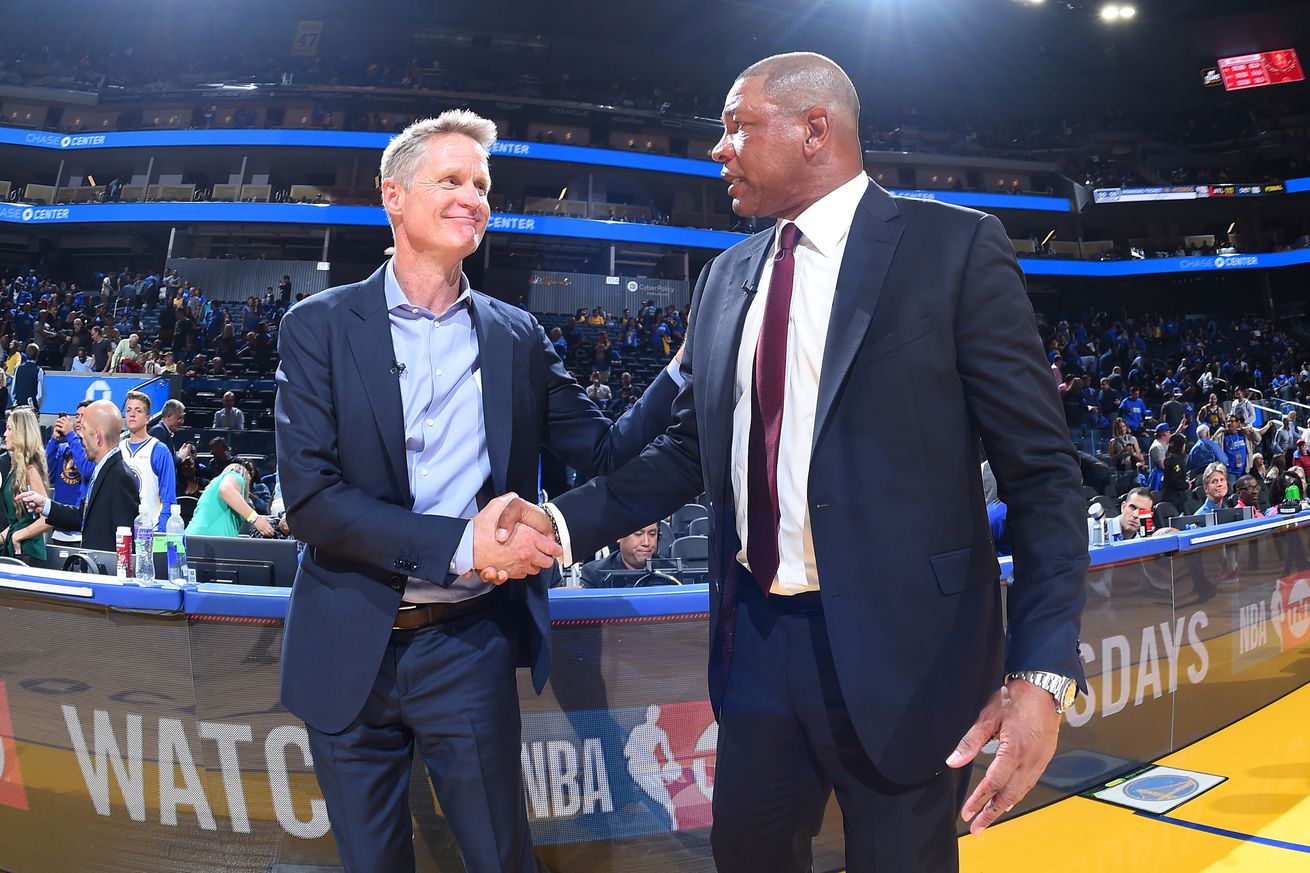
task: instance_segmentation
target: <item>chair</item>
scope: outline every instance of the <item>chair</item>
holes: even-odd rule
[[[674,512],[671,518],[671,526],[674,533],[681,537],[687,534],[689,523],[696,518],[708,518],[708,511],[705,507],[698,504],[687,504]]]
[[[1089,502],[1099,495],[1098,494],[1097,490],[1087,485],[1082,485],[1082,493],[1085,499]]]
[[[708,517],[692,519],[687,528],[687,535],[692,536],[704,536],[708,537],[710,521]]]
[[[184,495],[176,497],[176,502],[180,508],[180,513],[185,524],[189,524],[197,506],[198,502],[198,497]]]
[[[1157,530],[1167,527],[1170,519],[1182,515],[1182,514],[1175,505],[1167,501],[1160,501],[1155,504],[1153,513],[1155,525]]]
[[[708,536],[684,536],[673,541],[670,552],[670,558],[681,559],[687,567],[708,567]]]
[[[672,543],[676,539],[668,522],[662,521],[658,524],[659,536],[656,552],[656,557],[669,558]]]
[[[1109,517],[1118,514],[1120,501],[1116,498],[1102,495],[1096,497],[1092,502],[1100,505],[1103,509],[1106,516]]]

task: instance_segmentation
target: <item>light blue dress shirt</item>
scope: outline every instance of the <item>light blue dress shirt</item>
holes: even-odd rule
[[[478,513],[477,496],[491,474],[485,427],[478,339],[473,322],[469,282],[462,274],[459,298],[440,314],[411,304],[398,284],[392,260],[385,267],[385,295],[404,416],[405,454],[414,512],[424,514],[471,518]],[[472,525],[468,525],[450,564],[450,573],[459,577],[447,589],[431,581],[410,577],[404,593],[405,602],[446,602],[468,599],[492,588],[471,572],[473,565]]]

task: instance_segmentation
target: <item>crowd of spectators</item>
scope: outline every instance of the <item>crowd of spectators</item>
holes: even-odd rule
[[[1310,472],[1305,426],[1310,408],[1310,345],[1299,325],[1275,323],[1257,316],[1233,318],[1193,318],[1152,312],[1136,317],[1088,311],[1077,317],[1043,325],[1047,349],[1073,442],[1101,477],[1091,485],[1120,494],[1140,484],[1182,507],[1202,497],[1237,500],[1241,477],[1253,475],[1266,504],[1279,493],[1285,475]],[[1224,474],[1206,487],[1219,466]]]

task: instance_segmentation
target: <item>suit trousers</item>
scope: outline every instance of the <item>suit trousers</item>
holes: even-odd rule
[[[344,732],[332,735],[308,728],[315,772],[325,799],[344,870],[350,873],[411,873],[416,869],[408,794],[412,757],[416,744],[469,873],[535,872],[520,773],[521,726],[513,647],[495,612],[472,615],[410,631],[394,631],[369,697],[361,713]]]
[[[903,785],[889,781],[876,770],[855,732],[839,688],[819,594],[765,597],[751,576],[738,566],[735,643],[720,712],[711,844],[718,873],[805,873],[812,868],[812,839],[820,830],[828,800],[834,790],[843,815],[847,873],[896,873],[959,870],[955,825],[967,785],[964,773],[946,768],[923,784]],[[868,664],[868,681],[876,682],[879,671],[897,669],[895,664]]]

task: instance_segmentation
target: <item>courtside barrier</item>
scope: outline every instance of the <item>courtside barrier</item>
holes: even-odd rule
[[[326,814],[312,771],[304,726],[278,705],[278,658],[287,590],[216,585],[186,591],[121,584],[99,577],[0,566],[0,869],[12,873],[163,871],[321,871],[339,868]],[[1310,513],[1119,543],[1093,552],[1081,638],[1089,690],[1068,713],[1057,754],[1046,774],[1015,814],[1066,797],[1220,729],[1306,683],[1310,670]],[[716,730],[706,697],[707,585],[674,588],[552,592],[554,664],[551,683],[539,698],[521,676],[525,798],[541,868],[557,871],[711,871],[708,842]],[[454,844],[419,765],[410,784],[420,871],[461,871]],[[842,868],[842,820],[834,803],[816,845],[816,871]],[[905,581],[869,577],[891,597]],[[1002,572],[1013,587],[1026,582],[1007,559]],[[990,759],[983,755],[973,770],[976,780]]]

